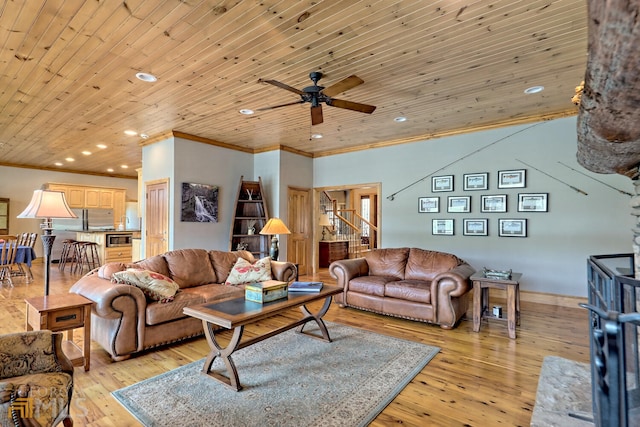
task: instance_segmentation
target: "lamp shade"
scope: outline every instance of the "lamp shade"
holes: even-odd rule
[[[330,219],[328,214],[321,214],[320,217],[319,225],[322,226],[332,226]]]
[[[39,218],[43,219],[52,218],[77,218],[77,216],[72,212],[67,203],[63,192],[44,190],[35,190],[32,198],[29,204],[24,211],[17,216],[17,218]]]
[[[290,230],[286,226],[279,218],[270,218],[260,232],[261,235],[272,235],[287,234],[291,234]]]

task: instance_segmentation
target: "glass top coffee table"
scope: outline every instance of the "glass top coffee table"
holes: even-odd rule
[[[296,331],[331,343],[329,333],[322,319],[330,307],[332,296],[343,291],[341,287],[324,284],[320,292],[312,293],[289,293],[287,298],[262,304],[249,301],[243,297],[223,300],[184,308],[183,312],[188,315],[202,320],[205,334],[211,350],[205,361],[202,373],[206,374],[237,391],[242,389],[236,367],[231,356],[235,351],[251,345],[296,327]],[[300,319],[274,330],[241,342],[245,325],[278,315],[293,308],[299,308],[302,315]],[[222,347],[216,338],[216,326],[228,329],[233,329],[233,336],[226,347]],[[228,376],[210,369],[217,356],[221,358],[224,363]],[[313,334],[304,331],[304,325],[314,320],[319,327],[321,335]],[[324,299],[324,305],[314,314],[307,308],[307,304]]]

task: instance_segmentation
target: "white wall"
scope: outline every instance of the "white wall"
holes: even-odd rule
[[[10,199],[9,231],[11,235],[26,232],[36,232],[41,234],[40,224],[42,220],[32,219],[17,219],[16,217],[25,209],[32,197],[34,190],[39,189],[43,184],[48,182],[69,183],[81,185],[126,188],[126,200],[137,200],[137,179],[129,179],[115,178],[31,169],[0,166],[0,197]],[[43,249],[41,244],[36,244],[35,249],[38,257],[43,257]]]
[[[146,182],[169,177],[169,213],[169,249],[194,248],[228,250],[232,214],[241,176],[252,180],[253,172],[253,155],[234,150],[230,150],[181,138],[170,138],[143,148],[143,180]],[[214,185],[218,186],[218,223],[181,222],[181,192],[183,182]]]
[[[632,180],[618,175],[601,175],[590,173],[578,165],[575,159],[576,147],[576,117],[529,125],[524,125],[314,159],[314,187],[321,187],[376,182],[382,182],[382,247],[418,247],[451,252],[465,259],[476,268],[512,269],[523,273],[522,290],[586,297],[586,258],[591,254],[625,253],[631,251],[633,219],[630,215],[629,197],[561,165],[559,161],[617,188],[633,193]],[[517,194],[523,192],[549,192],[549,213],[517,213]],[[528,238],[498,237],[498,218],[528,218]],[[498,170],[526,169],[526,189],[497,189]],[[508,213],[480,213],[480,196],[484,194],[507,194]],[[489,172],[489,191],[462,191],[463,173]],[[462,236],[462,218],[489,218],[489,236]],[[468,214],[446,213],[446,198],[452,196],[471,195],[472,212]],[[431,193],[431,178],[421,179],[429,175],[454,175],[454,193]],[[435,218],[453,218],[455,222],[455,236],[433,236],[430,221]],[[418,197],[440,196],[440,214],[418,213]],[[587,197],[541,172],[546,173],[586,192]],[[517,159],[524,161],[542,172],[520,163]],[[398,191],[393,202],[387,197]],[[416,181],[421,181],[405,190],[400,190]]]

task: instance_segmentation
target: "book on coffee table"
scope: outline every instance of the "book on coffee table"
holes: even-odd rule
[[[295,281],[290,283],[288,288],[289,292],[318,292],[322,289],[323,283],[321,282],[305,282]]]

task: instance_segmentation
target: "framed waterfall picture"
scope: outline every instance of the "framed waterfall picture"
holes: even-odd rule
[[[182,183],[181,221],[188,222],[218,222],[218,187],[213,185],[189,183]]]

